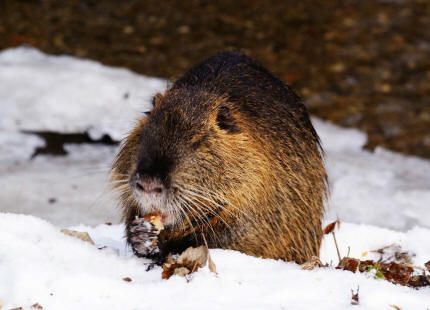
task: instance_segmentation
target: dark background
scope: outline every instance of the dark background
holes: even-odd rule
[[[291,1],[268,0],[260,1],[193,1],[189,0],[173,1],[164,0],[132,1],[100,0],[56,0],[24,1],[0,0],[0,50],[26,43],[50,54],[65,54],[94,59],[111,66],[124,66],[143,74],[171,79],[175,79],[193,64],[220,50],[238,48],[257,59],[293,87],[304,100],[311,113],[344,126],[359,128],[369,134],[368,149],[380,146],[405,153],[430,158],[430,1],[424,0]]]

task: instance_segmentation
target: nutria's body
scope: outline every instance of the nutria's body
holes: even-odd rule
[[[306,109],[299,99],[289,87],[251,59],[237,52],[223,52],[210,58],[187,73],[165,92],[154,97],[154,107],[150,115],[142,118],[126,140],[112,167],[112,177],[121,193],[121,203],[127,228],[128,240],[137,255],[162,259],[170,252],[180,252],[189,246],[205,245],[205,238],[209,247],[239,250],[247,254],[302,263],[314,255],[318,255],[322,236],[321,221],[326,190],[326,176],[318,137],[311,123]],[[157,212],[163,215],[165,228],[158,237],[139,219],[149,212]],[[147,251],[148,239],[157,241],[158,246],[156,250]]]

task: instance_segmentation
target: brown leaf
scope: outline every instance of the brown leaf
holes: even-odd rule
[[[412,257],[416,256],[415,255],[415,254],[403,250],[400,245],[396,244],[392,244],[374,251],[371,251],[380,255],[378,261],[385,263],[387,263],[394,262],[400,264],[411,264],[412,262]]]
[[[416,276],[411,276],[408,281],[408,285],[412,287],[420,287],[429,286],[430,284],[430,276],[420,275],[414,275]]]
[[[332,232],[333,231],[335,227],[337,222],[336,221],[334,222],[329,224],[324,228],[323,232],[324,234],[328,234]]]
[[[311,270],[315,268],[316,267],[322,267],[323,265],[318,256],[312,256],[308,261],[301,265],[301,268],[304,270]]]
[[[174,275],[177,275],[181,277],[185,277],[187,275],[191,273],[189,269],[185,267],[178,267],[174,269]]]
[[[359,305],[359,287],[357,287],[357,290],[355,294],[351,288],[351,295],[352,293],[351,301],[351,305]]]
[[[10,309],[11,310],[23,310],[23,308],[21,307],[18,307]]]
[[[162,269],[163,267],[162,275],[162,279],[168,279],[175,274],[175,269],[183,267],[178,264],[174,263],[167,263],[167,262],[163,264]]]
[[[196,248],[190,247],[185,250],[177,259],[176,262],[170,255],[166,262],[163,266],[162,279],[169,279],[173,275],[185,276],[194,272],[198,270],[197,269],[205,266],[208,259],[208,248],[205,246],[201,246]]]
[[[43,309],[43,308],[40,304],[36,303],[32,305],[31,308],[39,309]]]
[[[430,259],[429,261],[424,264],[424,265],[429,272],[430,270]]]
[[[388,305],[391,307],[397,310],[403,310],[401,308],[396,305]]]
[[[129,277],[124,277],[123,280],[127,282],[131,282],[133,280]]]
[[[336,222],[338,228],[339,230],[341,226],[341,222],[339,218],[340,217],[337,217]]]
[[[350,271],[354,273],[358,271],[359,269],[360,264],[360,260],[358,259],[346,257],[344,257],[339,263],[336,269],[346,270]]]
[[[62,229],[61,232],[65,234],[70,236],[75,237],[82,240],[90,243],[94,245],[94,244],[93,240],[92,240],[87,232],[82,232],[66,229]]]
[[[217,273],[216,266],[211,257],[209,251],[208,253],[208,264],[209,270],[217,275]]]
[[[187,249],[178,257],[177,262],[178,263],[187,267],[190,271],[191,269],[191,273],[196,271],[197,269],[202,267],[206,265],[207,260],[208,256],[208,250],[206,246],[201,246],[196,248],[190,247]]]
[[[410,277],[413,272],[413,268],[403,264],[398,264],[394,262],[388,263],[383,263],[375,262],[371,260],[367,260],[365,261],[361,261],[360,268],[361,272],[367,271],[368,266],[373,266],[377,267],[383,275],[385,279],[391,282],[396,284],[407,285]]]
[[[388,264],[381,264],[381,268],[385,278],[389,281],[390,281],[396,284],[407,285],[409,279],[414,270],[410,267],[392,262]]]

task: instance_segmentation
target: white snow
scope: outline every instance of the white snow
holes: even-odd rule
[[[137,114],[150,109],[149,99],[159,90],[166,87],[166,81],[159,79],[141,76],[126,69],[106,67],[96,62],[68,56],[48,56],[35,49],[23,47],[19,47],[0,52],[0,106],[2,113],[0,120],[0,129],[7,130],[26,130],[37,131],[43,130],[67,133],[88,131],[93,138],[97,139],[104,134],[108,134],[115,140],[120,140],[131,126]]]
[[[354,274],[348,271],[340,271],[333,268],[322,268],[304,272],[297,264],[251,257],[234,251],[224,250],[211,250],[212,257],[217,267],[218,276],[210,273],[207,267],[197,272],[188,283],[185,279],[175,276],[168,280],[162,280],[160,266],[146,273],[145,260],[131,257],[125,249],[124,240],[119,237],[122,230],[122,225],[90,227],[80,226],[79,230],[88,231],[96,243],[97,247],[74,238],[61,234],[55,226],[35,217],[11,214],[0,214],[0,280],[0,295],[7,309],[20,306],[29,309],[36,301],[46,309],[231,309],[343,309],[351,307],[351,290],[359,287],[360,305],[357,309],[390,309],[389,305],[393,304],[405,309],[426,309],[430,304],[430,288],[416,290],[375,279],[369,274]],[[430,244],[413,243],[419,232],[415,230],[403,233],[373,227],[344,223],[337,233],[339,243],[351,246],[351,253],[361,253],[386,245],[386,240],[395,241],[417,253],[416,262],[421,264],[422,258],[430,256]],[[337,260],[330,235],[324,241],[322,257],[325,261]],[[428,235],[430,230],[422,229],[422,235]],[[123,277],[130,277],[132,282],[123,281]],[[109,249],[97,250],[103,246],[109,246]],[[364,238],[354,238],[358,233]]]
[[[122,225],[102,225],[106,222],[119,223],[119,213],[107,187],[107,173],[117,147],[95,145],[66,145],[69,155],[61,157],[41,156],[28,160],[35,148],[45,143],[36,136],[20,132],[26,130],[80,133],[88,131],[96,139],[105,133],[118,140],[125,136],[137,117],[150,107],[149,99],[152,94],[165,88],[167,83],[162,80],[140,76],[125,69],[111,68],[92,61],[65,56],[50,56],[33,49],[21,47],[0,52],[0,301],[5,309],[21,306],[28,310],[36,301],[46,309],[194,309],[200,308],[217,309],[245,308],[262,309],[391,309],[390,303],[405,309],[425,309],[430,306],[430,289],[414,290],[374,279],[367,275],[329,269],[302,271],[296,264],[250,257],[234,251],[210,250],[219,272],[215,277],[206,268],[196,273],[189,283],[180,277],[161,281],[159,268],[146,272],[145,260],[135,258],[125,246]],[[367,136],[358,130],[342,128],[317,119],[312,119],[324,145],[331,192],[326,219],[327,223],[339,216],[342,222],[337,238],[343,256],[350,249],[350,256],[360,258],[363,253],[395,243],[414,254],[414,264],[421,265],[430,259],[430,244],[428,240],[430,224],[430,161],[379,149],[372,153],[362,149]],[[88,231],[99,247],[108,246],[103,250],[59,233],[60,228],[71,226],[75,230]],[[321,257],[323,261],[338,263],[332,240],[329,235],[323,242]],[[360,285],[360,306],[350,306],[351,290]],[[130,283],[123,281],[124,276],[132,278]]]
[[[430,161],[411,156],[407,156],[378,148],[373,152],[361,149],[366,142],[366,135],[355,129],[345,129],[317,119],[312,119],[317,131],[321,138],[326,154],[326,165],[329,177],[331,195],[327,215],[329,219],[335,219],[337,214],[343,221],[359,223],[366,223],[399,230],[406,230],[417,225],[430,228]]]

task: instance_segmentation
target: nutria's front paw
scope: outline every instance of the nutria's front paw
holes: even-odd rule
[[[140,257],[145,257],[152,258],[157,257],[160,251],[158,245],[158,234],[159,230],[149,221],[148,221],[143,218],[136,218],[130,225],[128,229],[128,240],[135,254]]]

